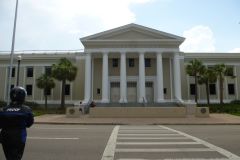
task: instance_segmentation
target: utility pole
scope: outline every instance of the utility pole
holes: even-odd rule
[[[13,60],[14,50],[15,40],[16,26],[17,18],[18,4],[18,0],[16,0],[15,16],[14,21],[13,33],[12,40],[11,52],[10,59],[10,66],[9,70],[10,68],[9,72],[10,72],[8,76],[9,76],[8,79],[7,94],[7,103],[9,106],[10,102],[10,96],[11,84],[12,72]]]

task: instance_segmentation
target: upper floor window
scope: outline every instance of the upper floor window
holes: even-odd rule
[[[33,77],[33,67],[27,67],[27,77]]]
[[[11,77],[15,77],[15,67],[12,67],[12,73]]]
[[[228,94],[230,95],[234,95],[235,93],[235,88],[234,84],[228,84]]]
[[[112,67],[118,67],[118,59],[117,58],[113,58],[112,61]]]
[[[234,70],[233,66],[227,66],[227,70],[225,75],[228,76],[234,76]]]
[[[51,75],[52,70],[51,66],[46,66],[45,69],[45,74],[47,75]]]
[[[134,59],[133,58],[129,58],[129,59],[128,63],[129,67],[134,67]]]
[[[151,59],[149,58],[145,58],[145,67],[151,67]]]
[[[191,95],[195,95],[196,94],[195,85],[196,84],[190,84],[190,93]]]

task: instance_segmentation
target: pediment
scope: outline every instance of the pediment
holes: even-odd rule
[[[93,41],[98,40],[96,41],[107,40],[114,40],[114,41],[118,40],[122,41],[123,40],[171,40],[184,41],[184,38],[171,34],[164,32],[160,31],[150,28],[135,24],[129,24],[127,25],[113,29],[103,32],[99,33],[89,36],[82,38],[81,39],[82,42],[89,41]]]

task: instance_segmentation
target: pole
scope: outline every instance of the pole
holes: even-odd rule
[[[14,21],[13,33],[12,40],[11,52],[10,59],[10,71],[8,79],[7,94],[7,103],[9,106],[10,102],[10,95],[9,95],[11,88],[11,77],[12,73],[13,59],[14,52],[15,38],[16,26],[17,18],[18,4],[18,0],[16,0],[15,16]]]
[[[18,62],[17,75],[17,79],[16,86],[19,86],[19,74],[20,68],[21,56],[18,56]]]

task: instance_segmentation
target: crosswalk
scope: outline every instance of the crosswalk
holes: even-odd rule
[[[179,131],[169,128],[165,126],[160,126],[155,125],[151,126],[115,126],[109,139],[102,157],[102,160],[171,160],[217,160],[240,160],[240,159],[237,155],[233,154],[228,151],[207,142],[200,139]]]

